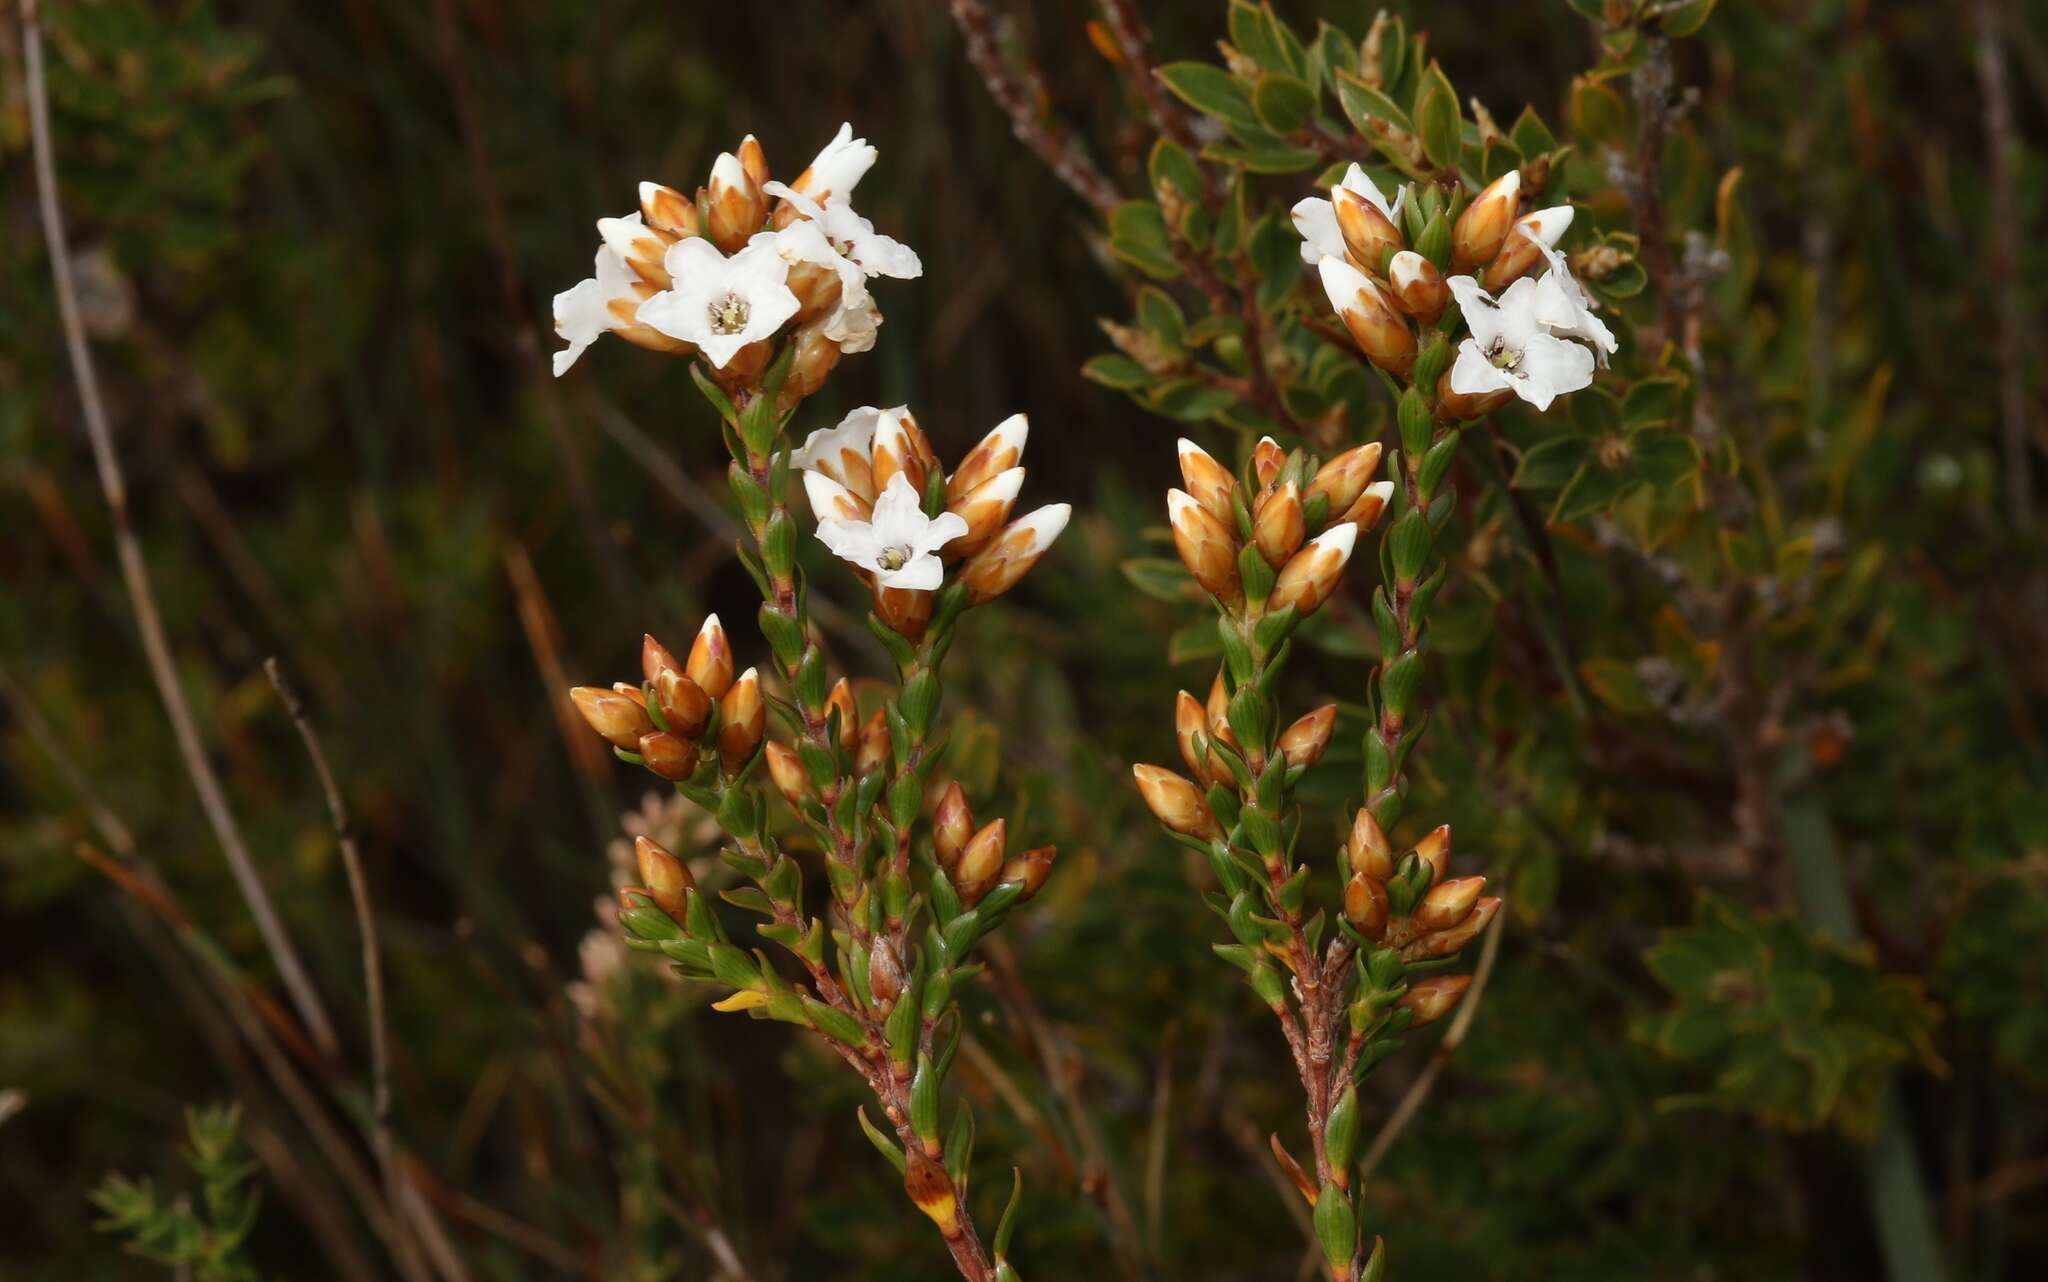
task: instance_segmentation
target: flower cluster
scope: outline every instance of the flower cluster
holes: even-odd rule
[[[662,184],[641,183],[639,209],[625,216],[600,219],[594,276],[554,297],[555,331],[570,344],[554,356],[554,373],[563,374],[596,339],[608,331],[649,350],[701,355],[723,387],[741,387],[758,379],[774,360],[775,340],[788,329],[795,357],[782,393],[791,403],[814,391],[843,353],[869,350],[882,317],[867,285],[872,277],[916,278],[923,271],[916,253],[876,229],[850,205],[851,193],[876,159],[876,150],[845,127],[791,184],[772,180],[763,148],[750,134],[735,152],[722,154],[694,198]]]
[[[1376,365],[1401,379],[1411,376],[1423,343],[1416,331],[1439,325],[1453,300],[1469,333],[1435,387],[1439,416],[1449,420],[1476,418],[1517,396],[1539,409],[1591,382],[1594,368],[1616,350],[1616,338],[1596,315],[1556,244],[1571,224],[1574,210],[1566,204],[1521,214],[1522,171],[1510,170],[1483,190],[1448,221],[1435,188],[1419,198],[1405,185],[1391,205],[1371,178],[1355,163],[1328,198],[1307,197],[1292,209],[1305,260],[1316,263],[1324,289],[1359,349]],[[1445,267],[1462,273],[1446,278]]]
[[[871,589],[878,618],[911,642],[923,636],[949,565],[961,562],[956,580],[965,589],[964,605],[979,605],[1007,592],[1040,557],[1064,528],[1072,509],[1065,503],[1043,506],[1013,521],[1009,518],[1026,476],[1021,463],[1029,425],[1024,414],[1011,415],[986,435],[948,476],[908,408],[862,407],[847,415],[836,427],[813,432],[793,457],[818,523],[817,535],[837,556],[855,566]]]

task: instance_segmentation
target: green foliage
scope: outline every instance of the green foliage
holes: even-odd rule
[[[1885,1095],[1898,1069],[1909,1064],[1940,1072],[1944,1067],[1931,1042],[1941,1016],[1913,979],[1879,972],[1867,950],[1850,950],[1783,918],[1755,915],[1720,897],[1706,897],[1692,926],[1667,930],[1644,960],[1673,997],[1671,1009],[1639,1022],[1635,1032],[1667,1056],[1700,1063],[1714,1073],[1713,1089],[1703,1097],[1667,1101],[1674,1106],[1694,1101],[1755,1115],[1769,1124],[1800,1130],[1831,1127],[1867,1142],[1881,1123]]]
[[[123,1239],[125,1250],[169,1267],[175,1276],[201,1282],[257,1282],[260,1274],[240,1256],[244,1244],[256,1223],[261,1194],[254,1181],[258,1166],[243,1155],[238,1136],[242,1113],[236,1104],[187,1109],[187,1144],[180,1155],[199,1183],[197,1201],[187,1195],[161,1196],[149,1178],[136,1179],[110,1173],[90,1198],[103,1217],[94,1225],[99,1231]]]

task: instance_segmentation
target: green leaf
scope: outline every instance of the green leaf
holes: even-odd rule
[[[1309,85],[1293,76],[1279,73],[1270,73],[1261,78],[1253,94],[1253,107],[1261,122],[1268,128],[1282,134],[1288,134],[1307,125],[1314,116],[1317,108],[1317,95]]]
[[[1456,92],[1438,64],[1432,63],[1421,81],[1414,107],[1416,130],[1429,160],[1439,167],[1456,167],[1460,157],[1461,131],[1461,114]]]
[[[1580,666],[1580,678],[1594,695],[1611,708],[1626,715],[1646,715],[1655,709],[1634,664],[1611,658],[1595,658],[1583,661]]]
[[[1560,436],[1541,442],[1524,453],[1511,483],[1515,489],[1540,492],[1561,489],[1593,458],[1593,444],[1582,436]]]
[[[1255,145],[1237,145],[1219,143],[1204,147],[1203,157],[1217,163],[1240,166],[1249,172],[1263,174],[1298,173],[1314,168],[1320,159],[1319,154],[1309,149],[1278,143]]]
[[[1557,143],[1554,135],[1532,106],[1526,106],[1509,132],[1510,139],[1523,156],[1531,158],[1548,153],[1556,149]]]
[[[1226,389],[1214,386],[1197,379],[1187,378],[1162,384],[1150,396],[1152,407],[1159,413],[1182,421],[1195,422],[1206,420],[1236,405],[1236,396]]]
[[[1134,361],[1120,354],[1111,353],[1095,356],[1085,363],[1081,370],[1082,376],[1101,385],[1120,390],[1134,390],[1149,386],[1154,380],[1153,376]]]
[[[1658,21],[1662,32],[1667,37],[1682,38],[1694,35],[1698,32],[1715,10],[1718,0],[1678,0],[1664,4]]]
[[[1148,174],[1155,193],[1163,186],[1171,186],[1186,200],[1200,200],[1204,193],[1204,185],[1199,166],[1186,150],[1171,139],[1162,137],[1155,143],[1148,161]]]
[[[1166,65],[1158,70],[1158,76],[1168,89],[1197,111],[1217,118],[1230,125],[1257,127],[1260,121],[1243,84],[1224,70],[1208,63],[1189,61]]]
[[[1581,468],[1560,494],[1549,519],[1553,523],[1570,521],[1593,513],[1605,511],[1618,501],[1629,487],[1632,478],[1607,470],[1595,461]]]
[[[1680,433],[1659,428],[1645,428],[1634,433],[1630,439],[1630,463],[1634,475],[1661,488],[1678,483],[1698,470],[1700,461],[1696,445],[1690,437]]]
[[[1382,130],[1377,126],[1388,125],[1404,132],[1414,133],[1414,125],[1408,113],[1378,89],[1369,85],[1350,72],[1340,69],[1334,75],[1339,102],[1346,116],[1358,132],[1367,137],[1377,137]]]
[[[1179,602],[1202,599],[1202,594],[1181,562],[1177,559],[1145,557],[1129,559],[1123,562],[1121,568],[1127,580],[1145,595],[1164,601]]]
[[[1109,218],[1112,254],[1149,276],[1164,280],[1176,279],[1181,272],[1175,260],[1161,208],[1155,202],[1134,200],[1124,202],[1111,211]]]
[[[876,1127],[868,1118],[863,1107],[857,1107],[857,1119],[863,1132],[873,1145],[901,1176],[906,1172],[906,1158],[900,1146]]]
[[[1623,422],[1620,402],[1607,390],[1597,386],[1583,389],[1572,396],[1569,405],[1569,417],[1578,430],[1591,436],[1600,437],[1615,435],[1620,432]]]
[[[1686,385],[1682,379],[1670,376],[1660,376],[1642,380],[1628,390],[1622,404],[1621,419],[1630,429],[1667,423],[1674,418],[1683,402]]]

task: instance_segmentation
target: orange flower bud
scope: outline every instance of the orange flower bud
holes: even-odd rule
[[[696,742],[668,732],[654,731],[641,736],[636,749],[648,769],[663,778],[672,781],[687,779],[695,771],[698,753]]]
[[[715,699],[722,697],[733,682],[734,662],[729,641],[715,613],[707,617],[693,643],[684,667],[684,674],[706,694]]]
[[[886,936],[878,935],[869,956],[867,979],[870,992],[884,1008],[892,1006],[902,991],[904,976],[903,968],[894,946]]]
[[[1354,872],[1374,880],[1385,881],[1393,875],[1395,866],[1391,844],[1368,808],[1361,807],[1356,814],[1346,842],[1347,861]]]
[[[1486,879],[1481,876],[1448,879],[1434,885],[1426,894],[1410,915],[1426,930],[1439,930],[1458,924],[1471,912],[1486,884]]]
[[[1268,611],[1275,613],[1292,605],[1304,618],[1318,609],[1334,591],[1355,545],[1358,527],[1349,523],[1340,523],[1319,535],[1298,552],[1281,569],[1267,604]]]
[[[949,783],[939,802],[932,819],[935,854],[940,865],[950,873],[959,863],[974,833],[973,818],[964,791],[956,780]]]
[[[1346,918],[1360,933],[1371,939],[1379,939],[1384,932],[1389,918],[1388,896],[1383,882],[1355,872],[1347,881],[1344,894],[1343,910]]]
[[[694,880],[685,864],[664,847],[643,835],[635,838],[636,860],[641,880],[650,897],[661,908],[672,915],[681,912],[685,890],[694,888]]]
[[[1402,959],[1408,961],[1427,960],[1454,955],[1486,928],[1497,914],[1502,901],[1495,897],[1483,897],[1477,901],[1468,915],[1460,922],[1444,930],[1423,936],[1402,949]]]
[[[1176,737],[1184,759],[1192,775],[1198,780],[1213,777],[1207,759],[1205,742],[1208,732],[1208,716],[1201,703],[1184,689],[1176,694],[1175,723]]]
[[[879,417],[870,451],[873,482],[879,494],[896,474],[903,474],[914,492],[922,497],[926,478],[926,465],[911,434],[915,427],[905,407],[883,411]]]
[[[1514,221],[1519,206],[1521,180],[1519,170],[1510,170],[1483,189],[1459,216],[1452,228],[1452,259],[1454,266],[1467,269],[1488,262],[1499,252]]]
[[[684,193],[658,183],[642,182],[639,188],[641,210],[645,225],[681,238],[699,235],[701,230],[696,203]]]
[[[1237,560],[1238,546],[1231,530],[1184,490],[1172,489],[1168,493],[1169,520],[1177,550],[1184,564],[1200,586],[1234,610],[1244,602]]]
[[[917,589],[887,587],[877,585],[872,593],[877,616],[894,631],[913,642],[922,637],[933,611],[935,593]]]
[[[978,552],[994,538],[1008,519],[1024,480],[1025,470],[1020,467],[1012,467],[994,475],[955,499],[949,499],[948,508],[967,521],[968,532],[950,541],[941,552],[946,560],[957,560]]]
[[[844,285],[836,270],[820,264],[805,261],[790,265],[785,282],[786,286],[798,301],[799,307],[793,319],[799,326],[822,318],[840,299]]]
[[[766,705],[761,693],[756,669],[749,667],[719,700],[720,716],[718,746],[722,764],[728,773],[735,772],[753,756],[765,733]]]
[[[765,185],[772,177],[762,146],[754,135],[748,134],[743,139],[736,154],[747,176],[757,187]]]
[[[1488,292],[1496,294],[1544,261],[1543,247],[1554,247],[1573,221],[1574,209],[1566,204],[1536,211],[1516,221],[1511,232],[1485,269],[1481,283]]]
[[[638,751],[640,737],[653,729],[651,720],[639,700],[610,690],[587,686],[573,688],[570,693],[575,706],[593,730],[617,747],[630,751]]]
[[[865,776],[887,768],[890,760],[891,744],[885,709],[878,708],[861,727],[856,762],[857,775]]]
[[[1348,253],[1360,269],[1377,273],[1386,250],[1401,250],[1404,242],[1401,232],[1384,213],[1359,193],[1341,185],[1330,192],[1336,219]]]
[[[1451,387],[1449,369],[1440,377],[1436,390],[1437,405],[1436,418],[1442,422],[1464,421],[1478,418],[1490,413],[1509,402],[1514,396],[1512,389],[1501,389],[1481,394],[1459,393]]]
[[[1450,291],[1442,273],[1427,259],[1412,251],[1402,251],[1394,256],[1389,266],[1389,282],[1393,299],[1401,309],[1427,326],[1435,325],[1450,301]]]
[[[972,491],[1000,474],[1019,466],[1028,437],[1028,418],[1019,412],[1003,420],[970,450],[948,482],[947,496],[949,510],[960,510],[956,505]]]
[[[1415,853],[1432,868],[1432,884],[1440,884],[1446,879],[1451,855],[1451,829],[1447,823],[1431,831],[1415,846]]]
[[[650,634],[644,634],[641,658],[644,679],[649,684],[655,684],[663,670],[681,670],[682,666],[675,658],[671,652]]]
[[[1140,794],[1156,817],[1169,828],[1182,834],[1210,841],[1222,835],[1222,830],[1196,785],[1174,772],[1150,764],[1137,764],[1132,768]]]
[[[1335,523],[1359,497],[1378,468],[1383,453],[1379,442],[1371,442],[1343,452],[1322,465],[1311,479],[1303,493],[1305,506],[1320,497],[1326,499],[1327,523]]]
[[[1020,884],[1023,888],[1023,897],[1028,899],[1039,891],[1049,877],[1057,852],[1051,845],[1030,850],[1009,859],[1001,869],[999,884]]]
[[[960,579],[968,586],[970,605],[984,604],[1010,590],[1046,551],[1064,528],[1071,514],[1070,505],[1062,503],[1042,507],[1013,522],[987,547],[966,562]]]
[[[1267,492],[1259,503],[1253,517],[1253,541],[1268,564],[1278,568],[1300,548],[1306,532],[1300,487],[1290,479]]]
[[[1234,527],[1235,516],[1232,499],[1237,483],[1230,472],[1193,442],[1183,438],[1177,443],[1180,468],[1186,490],[1208,514],[1227,527]]]
[[[828,722],[832,714],[836,712],[838,719],[838,744],[843,751],[852,752],[857,748],[859,740],[859,715],[856,701],[847,678],[842,677],[832,687],[827,697],[825,710]]]
[[[772,782],[793,810],[801,811],[803,800],[811,794],[811,784],[808,771],[795,751],[782,743],[771,740],[765,746],[766,763]]]
[[[1390,480],[1371,484],[1338,519],[1352,524],[1361,531],[1368,532],[1376,526],[1392,497],[1393,484]]]
[[[1468,975],[1438,975],[1423,979],[1411,985],[1398,1002],[1399,1007],[1410,1011],[1413,1016],[1410,1027],[1416,1027],[1433,1022],[1445,1016],[1458,1004],[1472,983],[1472,977]]]
[[[977,831],[968,843],[956,869],[950,874],[964,902],[971,904],[979,900],[994,883],[1005,863],[1006,821],[999,818]]]
[[[705,691],[689,678],[673,668],[661,669],[655,684],[655,694],[669,730],[673,733],[693,740],[702,733],[708,721],[713,701]]]
[[[1278,750],[1291,767],[1304,767],[1312,765],[1323,755],[1331,740],[1337,713],[1337,705],[1332,702],[1301,717],[1283,731],[1278,741]]]
[[[1405,377],[1413,366],[1418,350],[1417,339],[1407,320],[1399,313],[1383,288],[1347,263],[1335,258],[1324,258],[1320,265],[1322,280],[1331,305],[1338,311],[1359,350],[1374,364],[1398,377]]]
[[[708,215],[707,230],[711,240],[721,252],[730,255],[742,248],[753,234],[761,230],[767,211],[766,200],[757,183],[749,176],[743,163],[731,153],[722,153],[714,163],[708,190]]]
[[[1255,446],[1252,458],[1254,473],[1261,487],[1270,487],[1286,459],[1286,453],[1269,435],[1261,438]]]
[[[643,283],[655,290],[669,288],[673,282],[665,264],[666,250],[677,239],[636,219],[602,218],[595,223],[600,237]]]
[[[1228,723],[1227,713],[1229,704],[1230,694],[1224,680],[1223,670],[1220,666],[1207,697],[1205,708],[1209,720],[1211,737],[1229,745],[1234,749],[1238,747],[1238,742]]]
[[[794,339],[796,350],[789,373],[778,397],[778,407],[786,412],[820,389],[841,358],[842,346],[825,335],[822,322],[803,325],[796,331]]]

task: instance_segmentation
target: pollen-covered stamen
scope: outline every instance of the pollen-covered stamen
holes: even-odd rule
[[[708,309],[710,326],[713,332],[720,334],[733,334],[742,332],[747,327],[750,317],[750,307],[746,299],[734,292],[729,292],[711,303]]]
[[[902,568],[911,559],[913,549],[904,545],[893,545],[881,549],[876,558],[876,564],[884,571],[893,572]]]
[[[1491,364],[1505,372],[1512,372],[1520,365],[1524,352],[1506,347],[1504,339],[1496,337],[1487,349],[1487,358]]]

